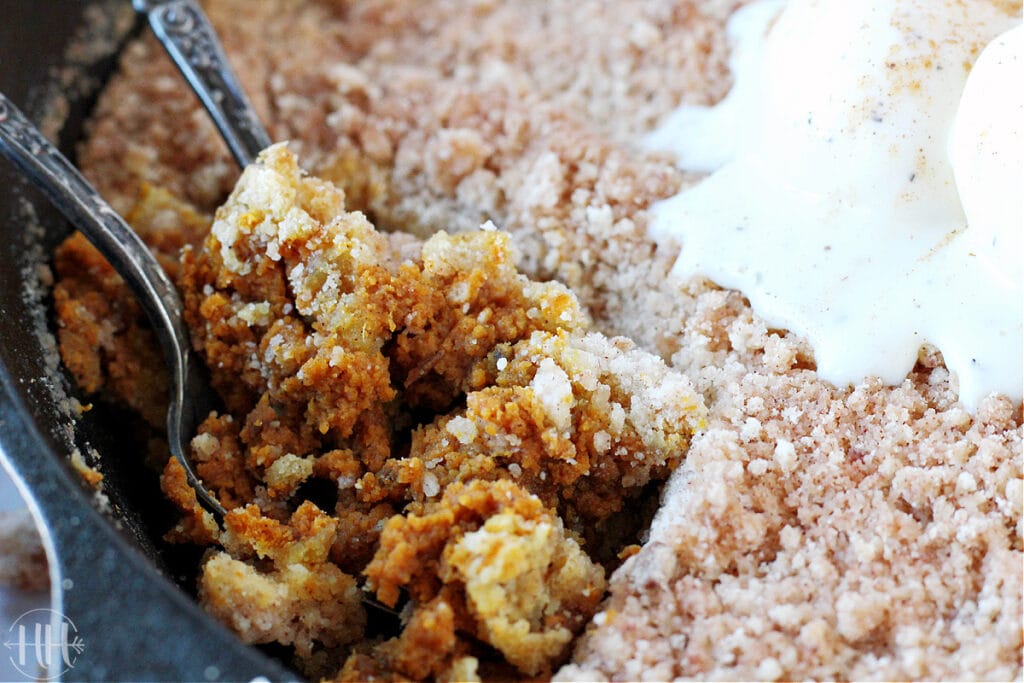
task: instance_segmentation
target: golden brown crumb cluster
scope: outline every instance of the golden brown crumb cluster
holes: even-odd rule
[[[75,233],[55,251],[54,264],[57,279],[53,292],[62,360],[85,392],[94,393],[102,387],[114,398],[136,411],[152,426],[159,427],[165,422],[168,382],[161,353],[138,305],[119,276],[81,233]],[[200,243],[208,228],[209,220],[164,190],[143,184],[137,204],[124,217],[153,251],[171,278],[176,281],[180,273],[179,252],[184,245]]]
[[[672,477],[646,544],[609,578],[610,593],[561,679],[1020,678],[1022,670],[1022,409],[993,396],[971,416],[956,401],[955,384],[934,348],[922,352],[916,370],[897,388],[870,381],[839,389],[816,378],[812,348],[784,331],[768,329],[738,293],[668,277],[674,255],[646,238],[647,207],[688,183],[668,159],[640,152],[640,136],[682,100],[709,103],[726,91],[724,23],[737,1],[624,0],[619,3],[462,1],[370,1],[210,0],[206,5],[244,82],[276,139],[290,139],[307,167],[344,188],[350,209],[362,209],[378,226],[428,236],[437,230],[474,231],[488,219],[510,233],[524,273],[569,284],[600,331],[628,336],[693,379],[708,408],[707,426]],[[477,453],[509,446],[487,436],[487,425],[511,423],[500,397],[525,394],[532,384],[570,388],[573,397],[602,400],[564,351],[586,344],[553,330],[475,359],[466,400],[414,433],[407,463],[380,478],[363,461],[376,439],[326,452],[310,462],[284,432],[316,441],[323,416],[330,435],[343,433],[350,418],[308,403],[279,416],[277,404],[255,400],[274,382],[246,364],[262,352],[238,322],[223,329],[240,398],[254,420],[215,418],[195,449],[222,496],[257,500],[265,513],[285,525],[291,512],[274,506],[299,481],[328,476],[345,483],[332,560],[350,574],[373,558],[380,526],[394,513],[393,495],[422,504],[408,519],[435,519],[443,481],[426,465],[440,457],[457,472],[477,469]],[[147,181],[209,214],[228,194],[237,174],[214,130],[152,40],[129,46],[119,75],[106,90],[80,158],[86,172],[123,213],[130,210]],[[498,457],[494,467],[518,473],[512,482],[544,501],[559,494],[565,531],[583,541],[592,524],[573,517],[572,502],[602,490],[600,477],[551,484],[552,477],[572,478],[581,454],[601,463],[613,437],[634,443],[654,435],[608,429],[617,421],[544,437],[564,412],[550,400],[550,425],[538,426],[534,414],[553,392],[519,401],[530,444],[551,444],[564,457],[533,470],[530,459]],[[415,618],[416,648],[460,652],[427,636],[468,615],[423,604]],[[370,644],[348,660],[345,676],[365,679],[387,669],[392,656]],[[88,291],[80,287],[62,306],[83,300],[82,334],[105,340],[99,321],[120,319],[88,302]],[[455,654],[441,678],[502,675]],[[380,266],[388,273],[422,246],[390,239]],[[129,335],[118,333],[106,358],[128,358]],[[596,381],[614,395],[622,380],[610,371]],[[358,506],[356,482],[383,497]],[[92,348],[72,332],[61,338],[65,349]],[[289,349],[305,338],[291,327],[279,330]],[[227,464],[217,453],[232,453],[260,476]],[[182,535],[202,534],[202,518],[192,518]],[[586,413],[577,401],[569,413],[582,426]],[[306,431],[276,428],[279,418]],[[222,310],[238,318],[229,295]],[[532,346],[553,348],[531,360]],[[170,467],[164,481],[184,483]],[[243,312],[258,322],[262,307]],[[92,361],[80,352],[84,377]]]
[[[501,652],[507,661],[529,676],[549,671],[550,664],[561,656],[574,636],[594,612],[605,591],[604,573],[567,533],[558,517],[537,498],[510,481],[477,482],[450,485],[439,502],[428,504],[423,513],[392,517],[383,529],[379,551],[366,570],[370,586],[387,605],[398,601],[400,587],[407,590],[415,608],[394,652],[397,668],[420,680],[443,674],[452,658],[451,651],[465,650],[456,631],[472,633]]]
[[[455,669],[504,662],[526,675],[550,674],[605,595],[604,569],[587,554],[601,528],[636,516],[625,508],[652,482],[663,481],[683,458],[693,432],[703,424],[704,406],[689,380],[626,341],[584,331],[588,324],[574,296],[562,284],[533,282],[516,272],[507,235],[491,229],[451,236],[441,233],[420,244],[392,239],[374,229],[362,214],[345,212],[343,193],[328,182],[305,175],[285,145],[276,145],[245,171],[200,248],[185,250],[181,278],[188,324],[228,411],[205,419],[191,445],[197,473],[229,511],[222,530],[198,503],[177,460],[167,460],[161,484],[184,515],[168,538],[222,547],[203,564],[199,585],[200,603],[248,642],[291,645],[306,672],[335,674],[349,658],[346,646],[362,639],[365,619],[357,583],[362,573],[383,604],[396,607],[400,587],[409,590],[401,634],[377,645],[365,643],[339,676],[403,676],[425,680]],[[317,479],[334,491],[332,516],[304,497],[303,486]],[[481,642],[501,656],[484,657]]]
[[[225,518],[222,542],[229,552],[216,552],[204,563],[199,588],[200,600],[209,612],[231,627],[247,643],[275,642],[294,646],[300,656],[312,655],[314,642],[328,649],[336,649],[362,637],[365,620],[362,597],[355,578],[342,572],[328,557],[339,523],[308,501],[300,505],[285,523],[264,516],[256,505],[233,509]]]

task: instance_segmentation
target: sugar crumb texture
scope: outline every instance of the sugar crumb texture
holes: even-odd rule
[[[649,207],[693,181],[666,157],[642,151],[638,140],[680,102],[711,103],[729,89],[724,21],[740,3],[731,1],[518,2],[209,0],[205,5],[274,139],[286,141],[311,176],[300,182],[291,158],[280,148],[240,186],[228,207],[217,212],[239,178],[226,149],[153,40],[133,41],[100,101],[79,157],[85,172],[122,213],[128,214],[190,295],[204,350],[225,364],[213,374],[233,413],[209,419],[194,454],[237,512],[225,537],[201,513],[173,465],[163,474],[165,492],[186,512],[172,535],[218,548],[205,562],[200,588],[205,604],[249,642],[284,641],[308,657],[309,673],[358,680],[400,670],[408,677],[464,680],[539,675],[559,680],[1021,679],[1023,570],[1022,406],[995,395],[967,413],[937,349],[923,348],[913,372],[895,388],[870,380],[841,389],[819,380],[808,344],[759,320],[740,293],[668,276],[675,255],[646,237]],[[58,305],[70,321],[61,339],[65,360],[92,390],[102,386],[155,423],[166,381],[132,359],[151,346],[135,312],[109,304],[125,294],[82,244],[71,243],[57,256]],[[668,477],[642,547],[607,576],[578,550],[634,491]],[[350,648],[366,617],[354,591],[364,566],[378,597],[414,596],[399,643],[372,650],[357,644],[341,670],[324,668],[316,651]],[[352,453],[377,439],[393,392],[439,416],[415,432],[405,458],[357,462]],[[517,304],[498,311],[516,333],[471,350],[480,284],[458,274],[485,262]],[[483,457],[523,437],[503,408],[510,396],[538,429],[531,444],[562,455],[550,466],[508,456],[497,469]],[[352,505],[345,513],[287,510],[282,503],[310,478],[328,476]],[[393,332],[441,310],[459,334],[420,355]],[[340,413],[298,385],[362,372],[357,400]],[[413,283],[424,292],[387,295],[431,304],[372,311],[371,330],[351,315],[387,282]],[[470,632],[505,654],[513,669],[487,670],[457,634]],[[629,486],[611,483],[582,464],[582,454],[622,469]],[[285,399],[293,432],[264,429]],[[349,278],[330,281],[318,257],[341,262]],[[401,387],[392,388],[380,354],[401,368]],[[537,604],[509,603],[509,594],[536,589]],[[521,555],[519,574],[496,563]],[[390,523],[398,498],[413,505]],[[363,371],[350,364],[355,351],[369,362]],[[386,543],[408,554],[378,554]],[[438,571],[418,575],[420,559]],[[488,220],[502,232],[477,231]]]

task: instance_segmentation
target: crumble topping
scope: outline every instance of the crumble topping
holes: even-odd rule
[[[574,295],[560,283],[537,283],[516,272],[508,235],[492,228],[454,235],[440,233],[419,244],[419,253],[375,230],[362,214],[345,211],[343,191],[303,172],[285,145],[274,145],[244,173],[199,247],[185,249],[180,279],[193,338],[228,409],[207,417],[192,441],[192,458],[204,483],[230,511],[221,530],[188,488],[179,462],[168,459],[161,482],[184,516],[167,538],[212,546],[199,576],[199,602],[248,642],[293,646],[299,667],[308,673],[362,677],[370,664],[378,675],[426,678],[472,668],[488,644],[501,656],[493,662],[531,676],[550,675],[605,595],[605,570],[595,557],[616,542],[599,539],[635,517],[628,506],[677,467],[706,414],[690,381],[627,340],[593,332]],[[395,607],[402,587],[409,592],[399,635],[348,656],[344,647],[362,638],[365,621],[358,583],[361,574],[384,605]],[[317,479],[331,491],[312,502],[302,488]]]
[[[677,253],[646,238],[649,205],[692,182],[663,157],[638,151],[638,138],[681,101],[712,102],[728,89],[723,25],[735,2],[505,3],[472,3],[316,2],[213,0],[205,4],[242,79],[276,140],[288,138],[311,173],[344,189],[346,210],[361,210],[386,232],[374,237],[354,215],[341,222],[380,262],[351,261],[348,303],[379,286],[412,266],[415,293],[392,292],[366,320],[390,340],[360,351],[388,358],[387,384],[407,409],[365,407],[386,394],[383,372],[361,372],[352,390],[362,407],[341,413],[301,384],[357,372],[347,361],[363,333],[355,324],[332,331],[330,355],[318,356],[322,338],[288,294],[292,276],[267,248],[228,251],[252,269],[245,277],[221,267],[221,249],[191,251],[191,323],[202,349],[225,364],[212,370],[229,412],[206,421],[193,453],[203,478],[232,509],[250,502],[281,524],[294,512],[286,502],[323,479],[339,492],[320,509],[339,521],[328,560],[354,578],[375,558],[387,519],[430,517],[450,487],[475,484],[446,479],[456,461],[490,487],[512,484],[544,502],[571,493],[556,509],[565,533],[590,554],[605,537],[627,561],[608,576],[608,593],[557,679],[1019,678],[1021,674],[1022,506],[1021,405],[990,396],[972,416],[957,403],[956,387],[936,349],[925,348],[904,383],[888,388],[873,380],[839,389],[816,377],[813,352],[805,342],[756,318],[740,293],[667,275]],[[80,160],[85,172],[122,213],[130,213],[146,183],[159,187],[197,216],[212,215],[238,174],[210,123],[153,40],[147,37],[127,48],[120,71],[101,98]],[[610,399],[595,426],[579,400],[603,395],[564,349],[588,348],[586,320],[607,337],[593,347],[616,349],[621,334],[689,379],[708,413],[692,412],[679,424],[690,448],[662,464],[658,431],[630,434],[626,401]],[[145,325],[101,279],[59,304],[64,359],[84,388],[122,394],[156,419],[164,397],[145,375],[88,371],[89,338],[114,321],[106,362],[152,346],[134,338]],[[398,638],[359,643],[313,674],[358,679],[394,676],[403,652],[447,652],[447,661],[424,664],[437,679],[512,678],[515,671],[462,649],[444,634],[479,633],[455,628],[456,611],[420,602]],[[440,242],[467,239],[454,272],[480,267],[481,259],[543,281],[556,278],[573,291],[546,323],[512,315],[513,336],[471,342],[489,294],[463,299],[473,283],[427,269],[424,241],[441,228]],[[661,507],[648,534],[623,546],[615,514],[602,523],[604,492],[594,470],[570,483],[551,483],[555,476],[576,477],[580,454],[619,465],[622,434],[645,458],[626,506],[633,513],[647,501]],[[531,424],[526,443],[556,445],[560,457],[541,462],[497,458],[484,469],[473,454],[520,433],[487,435],[487,425]],[[165,491],[186,511],[173,536],[214,544],[220,538],[171,462],[164,475]],[[102,270],[87,260],[58,274],[58,284]],[[662,496],[643,490],[644,476],[664,477],[677,465]],[[523,396],[522,420],[503,411],[499,396]],[[609,370],[596,379],[612,396],[626,381]],[[381,314],[416,299],[411,322]],[[481,238],[478,227],[490,220],[510,236]],[[111,311],[91,311],[89,293],[98,288]],[[290,382],[306,400],[280,401],[281,387]],[[524,302],[541,296],[523,293],[539,285],[508,285]],[[272,577],[257,559],[236,559]],[[156,358],[137,366],[148,373],[161,366]],[[135,386],[118,391],[120,376],[133,377]],[[320,288],[300,271],[294,281]],[[315,645],[310,667],[325,659]],[[688,435],[704,418],[707,430]]]

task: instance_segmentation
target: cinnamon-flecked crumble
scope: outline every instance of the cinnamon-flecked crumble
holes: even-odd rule
[[[248,642],[291,645],[306,672],[366,674],[358,658],[346,665],[345,645],[361,640],[366,618],[357,585],[362,576],[384,606],[398,607],[401,587],[409,591],[401,633],[369,650],[378,675],[429,678],[480,657],[485,643],[525,675],[551,674],[605,595],[605,571],[580,546],[606,524],[677,466],[706,413],[690,381],[627,341],[594,333],[573,294],[561,284],[533,282],[516,271],[508,235],[491,228],[454,235],[439,233],[424,242],[381,234],[359,213],[345,211],[343,191],[303,172],[285,145],[275,145],[244,173],[199,247],[185,249],[179,278],[194,343],[226,405],[225,414],[210,414],[191,443],[197,474],[230,511],[222,529],[198,503],[177,460],[168,460],[161,484],[184,515],[169,538],[224,548],[207,557],[199,579],[199,601]],[[309,479],[331,481],[338,493],[332,510],[322,510],[299,493]]]
[[[286,643],[310,677],[457,679],[555,676],[559,680],[778,679],[1017,679],[1022,673],[1022,408],[1001,396],[988,397],[973,415],[962,408],[939,351],[926,347],[903,384],[835,387],[816,377],[813,350],[797,336],[765,326],[740,293],[669,276],[674,253],[646,237],[649,206],[695,180],[676,171],[670,157],[642,151],[641,137],[680,102],[711,103],[727,91],[725,23],[738,1],[623,0],[617,3],[472,1],[211,0],[204,3],[274,139],[286,140],[308,175],[285,148],[276,147],[241,179],[208,119],[152,38],[134,41],[99,102],[79,159],[86,174],[147,239],[184,292],[197,347],[209,364],[226,409],[204,422],[191,454],[203,478],[232,511],[223,531],[197,505],[180,469],[168,462],[161,482],[184,514],[168,537],[210,546],[199,577],[200,599],[246,641]],[[166,380],[141,315],[110,271],[81,242],[70,241],[58,255],[57,309],[63,358],[83,387],[133,407],[153,426],[162,422]],[[402,610],[400,632],[363,637],[362,587]],[[637,537],[634,523],[656,507],[650,530]]]

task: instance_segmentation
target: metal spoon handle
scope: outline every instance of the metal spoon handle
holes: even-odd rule
[[[133,290],[148,315],[155,318],[154,323],[157,334],[166,338],[166,330],[174,330],[186,338],[178,294],[166,274],[138,236],[102,198],[66,157],[62,155],[6,96],[0,94],[0,147],[5,157],[27,175],[48,198],[96,247]]]
[[[184,433],[197,426],[201,408],[194,396],[185,396],[186,387],[196,387],[190,380],[196,371],[189,348],[189,335],[183,319],[181,301],[174,286],[155,258],[138,236],[102,198],[66,157],[61,154],[5,95],[0,92],[0,153],[21,170],[98,250],[128,285],[148,317],[169,365],[172,389],[168,420],[168,438],[172,452],[184,467],[189,481],[205,503],[215,510],[222,507],[202,487],[184,452],[190,433]]]
[[[196,93],[211,116],[239,165],[245,167],[256,159],[259,152],[271,144],[271,139],[258,118],[229,64],[211,25],[199,6],[192,0],[133,0],[134,9],[146,14],[153,31]]]

